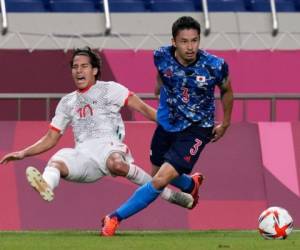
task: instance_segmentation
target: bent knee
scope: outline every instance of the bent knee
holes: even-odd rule
[[[123,156],[121,154],[117,153],[112,153],[108,158],[106,163],[107,167],[112,175],[121,176],[125,176],[128,174],[129,166],[125,161]]]
[[[159,190],[163,189],[164,188],[168,185],[168,181],[167,180],[163,178],[158,176],[154,176],[152,180],[153,187]]]

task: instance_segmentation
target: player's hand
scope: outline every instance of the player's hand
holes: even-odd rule
[[[0,160],[0,164],[6,164],[11,161],[20,160],[22,160],[25,156],[25,152],[23,151],[16,151],[18,152],[13,152],[6,155]]]
[[[211,142],[215,142],[219,140],[225,133],[226,131],[229,126],[230,125],[226,126],[222,124],[219,124],[217,125],[213,128],[212,135],[213,133],[213,139],[212,137]]]

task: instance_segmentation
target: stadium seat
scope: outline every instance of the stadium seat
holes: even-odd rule
[[[246,0],[246,7],[249,11],[260,12],[267,12],[271,11],[270,2],[270,0]],[[277,0],[275,1],[276,11],[281,12],[292,12],[296,11],[296,9],[295,4],[293,0]]]
[[[100,11],[100,5],[98,8],[97,2],[94,0],[49,0],[49,2],[50,10],[53,12],[95,12]]]
[[[196,8],[193,0],[153,0],[151,1],[150,2],[150,7],[151,11],[156,12],[191,12],[196,11]]]
[[[6,5],[6,10],[9,12],[45,12],[50,10],[46,8],[48,7],[47,6],[43,0],[7,0],[5,1]]]
[[[294,0],[295,7],[296,11],[300,11],[300,0]]]
[[[277,0],[275,1],[276,5],[276,10],[279,12],[295,12],[296,10],[296,9],[295,5],[294,0]]]
[[[239,12],[246,11],[246,9],[245,4],[243,0],[207,0],[208,10],[212,12],[229,12],[227,11],[235,12]]]
[[[103,0],[6,0],[6,7],[8,12],[85,12],[103,12]],[[202,0],[108,0],[111,13],[112,12],[187,12],[202,11]],[[270,0],[207,0],[208,6],[208,10],[211,12],[241,12],[245,11],[256,12],[268,12],[271,10],[270,5]],[[277,12],[291,12],[300,11],[300,0],[275,0],[276,8]]]
[[[196,12],[197,11],[202,11],[202,1],[200,0],[193,0]]]
[[[148,11],[146,7],[147,3],[147,1],[141,0],[109,0],[109,8],[111,12],[144,12]]]

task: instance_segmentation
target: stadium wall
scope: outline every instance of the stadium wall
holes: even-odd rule
[[[230,66],[232,84],[235,93],[300,93],[300,77],[298,73],[300,66],[300,50],[285,51],[281,50],[274,51],[264,50],[259,51],[247,50],[240,51],[232,50],[209,50],[213,53],[224,58]],[[69,63],[71,57],[70,52],[65,53],[61,50],[37,50],[31,53],[25,50],[0,50],[0,71],[3,84],[0,85],[0,93],[66,93],[74,90],[74,85],[72,81]],[[106,49],[101,51],[103,61],[102,80],[114,80],[123,84],[136,93],[153,93],[154,86],[156,81],[156,71],[153,63],[152,50],[120,50]],[[21,120],[44,120],[46,116],[46,103],[44,99],[26,100],[21,100]],[[276,121],[298,121],[300,112],[299,100],[278,100],[276,106]],[[247,102],[247,114],[246,121],[268,121],[270,116],[270,100],[252,100]],[[17,100],[0,99],[0,103],[5,112],[1,115],[0,120],[18,120],[18,105]],[[233,121],[237,122],[244,121],[244,103],[236,100],[233,115]],[[50,117],[52,117],[58,100],[51,100]],[[134,117],[130,116],[125,119],[142,120],[141,116],[135,113]],[[157,106],[156,101],[149,101],[150,105]]]
[[[227,61],[230,67],[231,78],[235,92],[240,93],[293,93],[300,92],[300,78],[298,72],[300,65],[300,50],[282,51],[274,51],[262,50],[260,51],[210,50],[208,51],[223,58]],[[74,90],[74,85],[72,79],[70,66],[71,52],[65,53],[59,50],[41,50],[30,53],[25,50],[0,50],[0,71],[3,83],[0,86],[0,93],[66,93]],[[136,52],[133,50],[115,50],[105,49],[100,54],[103,60],[102,76],[103,80],[115,80],[123,84],[137,93],[153,93],[156,80],[156,72],[153,61],[153,50],[140,50]]]
[[[234,123],[223,139],[216,143],[208,145],[195,167],[194,171],[200,171],[205,174],[206,179],[200,194],[200,204],[193,210],[187,210],[168,203],[160,199],[141,213],[122,223],[121,229],[132,229],[136,230],[157,229],[161,230],[174,229],[190,229],[194,230],[219,229],[257,229],[257,219],[262,210],[269,206],[281,206],[287,209],[293,217],[296,227],[300,227],[300,127],[300,122],[278,122],[274,123],[261,122],[257,123]],[[42,170],[53,153],[60,148],[73,146],[72,132],[68,130],[56,148],[44,154],[11,163],[0,168],[0,230],[38,230],[61,229],[86,229],[95,230],[99,229],[101,217],[119,206],[134,190],[135,186],[128,181],[119,177],[115,178],[107,177],[93,184],[82,184],[70,183],[62,180],[55,193],[55,200],[51,203],[46,203],[30,188],[25,179],[25,168],[31,164]],[[0,122],[0,154],[3,155],[8,152],[22,148],[35,141],[47,131],[48,122]],[[126,122],[126,142],[129,146],[137,164],[150,171],[150,165],[148,157],[150,140],[155,127],[155,123],[147,122]]]

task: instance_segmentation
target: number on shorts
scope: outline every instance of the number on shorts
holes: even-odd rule
[[[192,155],[196,155],[198,151],[200,146],[202,145],[202,141],[200,139],[196,138],[195,140],[195,144],[193,146],[190,150],[190,154]]]

